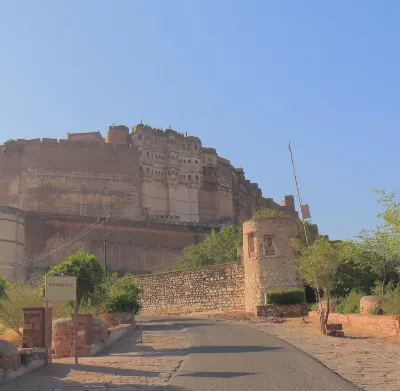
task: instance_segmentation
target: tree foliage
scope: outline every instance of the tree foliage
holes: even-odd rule
[[[134,277],[127,275],[121,278],[114,274],[108,278],[106,284],[106,296],[105,300],[107,303],[107,307],[105,312],[120,312],[137,314],[141,307],[140,305],[139,296],[141,292]]]
[[[40,280],[32,279],[27,281],[23,280],[12,283],[6,283],[6,293],[0,301],[0,321],[1,325],[8,329],[14,330],[21,338],[22,336],[20,329],[22,329],[24,320],[23,308],[30,307],[41,307],[43,304],[43,300],[40,293]]]
[[[395,231],[400,232],[400,203],[395,200],[396,193],[393,191],[389,193],[385,190],[381,190],[375,189],[375,193],[379,195],[378,203],[384,208],[383,212],[379,213],[378,216],[379,218],[383,219],[385,226],[391,229],[391,231]]]
[[[339,249],[337,245],[333,244],[328,240],[324,238],[318,238],[311,246],[307,247],[303,246],[298,240],[295,244],[299,253],[295,260],[295,266],[306,283],[316,289],[322,289],[325,294],[329,294],[336,284],[337,274],[340,264]]]
[[[304,221],[305,226],[310,244],[314,243],[316,239],[320,237],[318,230],[318,226],[307,221]],[[307,244],[306,236],[304,228],[303,222],[300,218],[297,221],[297,228],[300,241],[302,245],[306,246]]]
[[[358,237],[360,240],[357,244],[359,257],[358,262],[361,268],[365,268],[371,272],[380,283],[381,290],[381,294],[384,294],[385,285],[394,278],[396,278],[398,268],[400,264],[399,251],[400,239],[399,235],[396,231],[384,230],[380,228],[374,230],[363,230]]]
[[[297,251],[297,256],[294,263],[296,268],[303,279],[308,285],[312,287],[318,292],[322,290],[327,301],[327,311],[322,330],[325,334],[329,313],[329,304],[331,292],[337,284],[337,274],[340,264],[340,254],[338,245],[329,241],[325,238],[321,237],[316,239],[312,245],[308,246],[304,246],[299,239],[291,243]]]
[[[9,288],[9,284],[5,276],[0,276],[0,300],[6,299],[7,297],[7,289]]]
[[[237,249],[242,246],[242,227],[234,225],[231,225],[224,227],[218,232],[212,230],[210,235],[206,237],[202,243],[197,245],[190,245],[184,249],[184,253],[177,263],[174,268],[179,269],[191,268],[237,261]]]
[[[103,266],[92,253],[90,254],[80,249],[79,251],[69,256],[62,262],[54,266],[47,272],[45,276],[75,276],[77,280],[77,304],[78,308],[82,305],[94,305],[101,300],[104,293],[105,270]],[[44,282],[43,284],[43,293],[44,291]]]

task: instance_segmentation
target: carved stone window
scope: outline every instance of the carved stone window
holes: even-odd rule
[[[139,140],[142,140],[142,135],[139,134]]]
[[[265,234],[263,240],[263,255],[268,256],[272,256],[276,255],[276,250],[274,236],[270,234]]]
[[[256,256],[255,249],[255,234],[253,233],[249,233],[248,236],[248,252],[249,258],[253,258]]]

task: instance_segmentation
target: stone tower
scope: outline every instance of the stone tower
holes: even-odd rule
[[[289,218],[266,218],[249,220],[244,222],[243,227],[243,254],[245,278],[245,308],[246,312],[254,312],[259,305],[264,305],[265,292],[270,289],[304,288],[301,281],[293,267],[293,260],[294,252],[290,244],[290,240],[297,237],[297,218],[291,217]]]
[[[22,210],[12,207],[0,205],[0,263],[6,267],[0,269],[0,273],[5,276],[10,280],[15,280],[24,277],[22,267],[12,267],[12,265],[19,264],[24,261],[25,229],[25,214]]]

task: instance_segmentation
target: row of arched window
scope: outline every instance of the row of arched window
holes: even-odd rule
[[[178,140],[171,138],[164,139],[166,138],[151,137],[147,135],[143,137],[140,133],[138,136],[139,141],[140,140],[144,140],[143,139],[147,141],[149,140],[157,144],[160,143],[166,143],[172,145],[179,145],[181,149],[184,149],[191,150],[193,145],[195,150],[198,150],[199,147],[198,144],[193,144],[179,142]]]
[[[146,151],[146,157],[149,158],[150,158],[151,155],[152,160],[154,157],[159,160],[165,160],[165,158],[163,155],[155,154],[155,155],[152,153],[150,154],[150,151]],[[180,159],[180,162],[184,164],[188,163],[189,164],[193,163],[192,162],[192,160]],[[175,160],[177,158],[173,155],[170,156],[171,160]],[[196,164],[198,164],[198,160],[194,160],[195,165]],[[142,151],[139,151],[139,155],[142,156]]]
[[[174,175],[174,172],[172,171],[168,171],[165,173],[162,171],[150,169],[148,166],[145,170],[144,169],[143,167],[140,167],[140,172],[144,172],[145,171],[147,174],[156,175],[154,176],[162,177],[167,175],[169,176]],[[185,174],[181,174],[178,176],[182,179],[186,180],[186,177],[189,182],[190,182],[193,180],[195,180],[196,182],[200,182],[198,181],[202,179],[197,175],[193,176],[190,174],[186,176]]]

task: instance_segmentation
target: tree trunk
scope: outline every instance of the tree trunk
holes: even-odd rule
[[[330,310],[330,300],[329,291],[326,292],[327,302],[327,307],[324,322],[323,334],[325,335],[327,331],[327,326]]]

